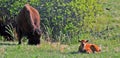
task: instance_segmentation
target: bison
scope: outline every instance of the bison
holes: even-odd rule
[[[28,44],[33,45],[41,44],[40,43],[40,38],[41,34],[40,25],[40,15],[38,11],[34,8],[28,4],[24,4],[26,5],[21,9],[16,18],[16,29],[18,40],[19,41],[18,44],[21,44],[21,40],[23,36],[26,36],[28,40]]]
[[[79,47],[78,52],[88,53],[92,53],[99,52],[101,51],[100,47],[96,46],[98,45],[88,43],[89,40],[77,40],[80,42],[80,46]]]

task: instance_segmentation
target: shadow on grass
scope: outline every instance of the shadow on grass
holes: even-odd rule
[[[81,52],[79,52],[73,51],[75,52],[70,52],[70,54],[79,54]]]
[[[6,45],[11,46],[18,45],[16,43],[12,43],[6,42],[0,42],[0,45]]]
[[[87,54],[83,52],[73,51],[75,52],[70,52],[70,54]]]

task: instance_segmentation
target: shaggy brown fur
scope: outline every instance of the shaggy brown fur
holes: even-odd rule
[[[16,29],[18,36],[19,44],[21,44],[21,39],[24,35],[25,36],[29,39],[28,44],[36,44],[34,45],[39,44],[40,44],[40,39],[39,39],[41,35],[40,24],[40,16],[38,11],[34,8],[28,4],[26,4],[23,8],[18,15],[16,19],[16,25],[17,23],[16,28]]]

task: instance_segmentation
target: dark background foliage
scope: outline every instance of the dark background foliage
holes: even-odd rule
[[[110,11],[103,8],[107,7],[108,6],[104,6],[105,2],[101,0],[1,0],[0,3],[0,17],[4,19],[2,20],[15,20],[15,18],[23,6],[27,3],[34,7],[39,11],[41,19],[41,28],[43,32],[43,39],[48,40],[57,41],[61,41],[63,43],[74,43],[79,39],[87,39],[91,38],[98,39],[110,39],[115,37],[113,36],[119,37],[119,35],[115,30],[119,31],[118,30],[118,28],[119,26],[111,24],[114,23],[112,22],[116,20],[112,20],[112,15],[111,15],[106,12],[105,14],[104,10],[106,11]]]

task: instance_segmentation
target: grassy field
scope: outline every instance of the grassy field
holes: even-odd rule
[[[51,44],[46,42],[42,42],[42,44],[37,46],[34,46],[28,45],[25,43],[24,43],[21,45],[17,45],[17,43],[15,42],[1,42],[0,45],[0,58],[119,58],[120,56],[120,44],[118,44],[120,41],[120,40],[102,40],[104,39],[100,40],[96,39],[97,40],[90,40],[90,42],[97,44],[102,48],[102,52],[100,53],[93,53],[89,54],[81,53],[77,53],[78,49],[79,43],[78,44],[70,45],[65,45],[58,43],[51,43]]]
[[[93,43],[94,43],[100,46],[102,49],[101,53],[95,53],[95,54],[93,53],[89,54],[81,53],[77,53],[79,45],[79,43],[75,44],[66,45],[64,44],[65,45],[58,43],[60,42],[54,43],[50,43],[43,41],[42,41],[41,45],[35,46],[33,44],[33,46],[25,44],[28,42],[22,43],[22,45],[17,45],[17,42],[6,42],[0,41],[0,58],[120,58],[120,38],[119,40],[120,35],[119,37],[118,35],[117,40],[116,37],[114,37],[115,39],[90,39],[90,42]],[[108,8],[111,10],[105,10],[106,14],[111,15],[112,17],[113,23],[112,21],[111,25],[116,26],[116,25],[119,26],[120,22],[120,13],[119,9],[120,11],[119,5],[120,7],[120,0],[107,0],[107,2],[105,4],[104,8]],[[120,28],[115,27],[118,28],[116,29],[115,29],[118,34],[119,36],[119,31],[118,29],[120,29]]]

